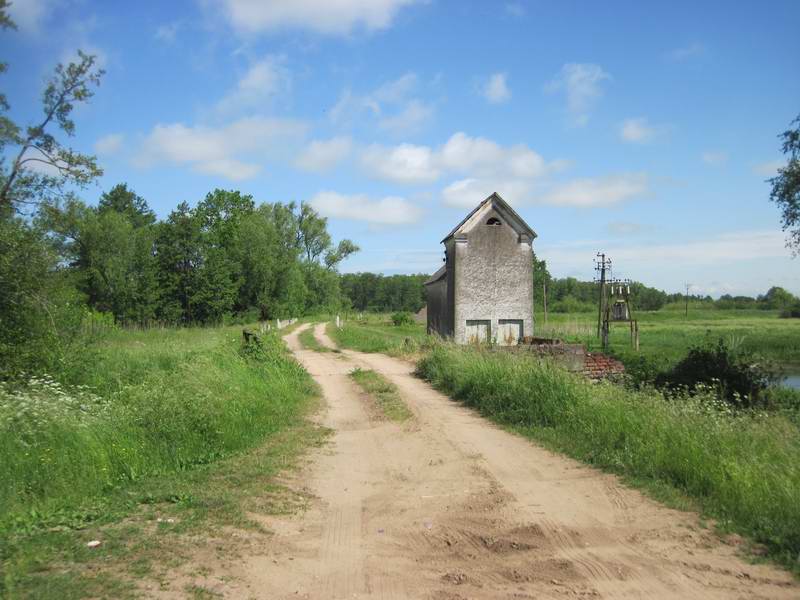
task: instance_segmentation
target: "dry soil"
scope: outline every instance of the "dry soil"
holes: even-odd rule
[[[696,515],[671,510],[620,484],[618,479],[546,450],[491,424],[414,377],[412,364],[382,355],[349,351],[320,353],[302,349],[296,338],[305,325],[285,337],[297,358],[322,387],[326,407],[318,419],[334,431],[329,444],[314,453],[294,483],[312,497],[309,508],[300,514],[267,519],[264,524],[274,532],[267,545],[227,566],[212,591],[234,598],[392,599],[523,598],[800,598],[800,587],[790,575],[773,566],[750,564],[740,557],[736,539],[724,540],[700,526]],[[385,420],[347,375],[355,367],[375,369],[395,383],[415,417],[401,425]],[[321,323],[314,331],[321,344],[334,347]]]

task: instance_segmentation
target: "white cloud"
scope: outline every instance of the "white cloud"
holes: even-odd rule
[[[549,168],[541,156],[526,146],[521,144],[508,147],[504,147],[489,139],[478,137],[471,137],[462,132],[457,132],[438,150],[438,159],[445,168],[451,171],[463,173],[472,172],[485,176],[508,175],[519,177],[535,177],[543,175]]]
[[[629,174],[615,175],[598,178],[590,178],[578,179],[558,186],[541,196],[538,201],[542,203],[563,206],[585,207],[608,206],[642,195],[648,191],[648,179],[645,173],[631,173]]]
[[[55,8],[59,4],[59,0],[14,0],[7,8],[10,17],[22,32],[26,33],[35,34],[39,33],[42,22],[51,15]]]
[[[98,139],[95,144],[94,147],[95,152],[99,155],[107,155],[105,156],[116,154],[122,148],[125,137],[123,134],[109,134]]]
[[[363,221],[376,225],[408,225],[416,222],[422,217],[422,210],[401,197],[392,196],[374,200],[365,195],[344,195],[328,191],[324,191],[315,195],[311,200],[311,205],[323,216],[343,219]]]
[[[497,104],[506,102],[510,99],[512,94],[507,84],[507,73],[493,73],[481,89],[482,94],[490,103]]]
[[[698,42],[694,42],[685,46],[673,49],[666,54],[667,59],[677,62],[680,62],[704,55],[706,52],[706,47]]]
[[[520,179],[467,178],[455,181],[447,186],[442,191],[442,198],[445,205],[462,208],[471,208],[494,192],[499,194],[510,203],[514,204],[523,202],[531,196],[533,186],[533,182]]]
[[[329,140],[314,140],[307,145],[295,161],[296,166],[306,171],[323,172],[329,170],[350,155],[352,148],[352,140],[348,137],[335,137]]]
[[[693,265],[698,264],[709,265],[755,259],[789,257],[791,252],[786,248],[783,234],[779,231],[763,230],[722,233],[708,238],[666,243],[649,243],[641,245],[626,245],[605,241],[592,241],[591,248],[601,243],[617,265],[645,264],[654,266],[667,263]],[[548,258],[560,263],[566,263],[579,260],[584,263],[588,262],[586,249],[551,247],[546,251]]]
[[[406,73],[397,79],[385,83],[374,90],[363,95],[355,94],[349,89],[343,91],[337,102],[330,111],[329,116],[333,123],[339,125],[349,125],[363,120],[365,115],[377,119],[379,128],[397,135],[404,135],[418,131],[433,117],[434,109],[432,104],[424,102],[413,96],[418,86],[418,76],[414,73]]]
[[[362,155],[361,162],[369,174],[377,178],[406,184],[429,183],[448,173],[465,175],[497,181],[503,179],[534,179],[564,167],[563,161],[545,162],[540,155],[525,145],[502,146],[491,140],[479,137],[471,137],[461,131],[450,137],[446,143],[436,149],[426,146],[406,144],[390,147],[375,145],[369,146]]]
[[[753,168],[753,172],[758,175],[765,177],[775,177],[779,168],[785,167],[787,163],[786,161],[777,160],[756,164]]]
[[[166,43],[173,43],[176,39],[177,34],[182,25],[180,21],[176,22],[160,25],[156,30],[154,35],[155,39]]]
[[[374,101],[382,103],[399,103],[403,101],[414,91],[418,84],[418,76],[414,73],[410,72],[403,75],[396,80],[390,81],[383,84],[373,92],[370,96]]]
[[[272,31],[280,29],[303,29],[325,34],[346,35],[359,27],[369,32],[389,27],[396,15],[404,7],[414,4],[420,0],[221,0],[217,0],[216,4],[220,6],[224,14],[236,31],[245,34],[252,34]]]
[[[288,146],[295,145],[305,136],[308,128],[306,124],[296,120],[253,117],[236,120],[221,127],[198,126],[187,126],[181,123],[156,125],[146,137],[135,162],[142,167],[166,164],[188,165],[197,172],[221,176],[236,181],[254,177],[261,171],[263,162],[270,158],[285,152]]]
[[[380,179],[407,184],[429,183],[435,181],[441,174],[433,151],[429,147],[405,144],[389,148],[374,144],[365,149],[361,157],[362,166],[372,175]]]
[[[647,119],[643,117],[627,119],[621,123],[619,133],[622,140],[627,142],[636,143],[644,143],[650,141],[660,132],[660,128],[650,124]]]
[[[710,165],[715,166],[720,166],[726,163],[728,159],[728,154],[724,152],[718,151],[707,151],[709,152],[704,152],[701,156],[703,162]]]
[[[545,90],[551,93],[564,90],[567,101],[567,109],[571,116],[572,125],[583,126],[588,122],[590,111],[597,99],[601,97],[603,93],[601,83],[608,80],[612,77],[598,65],[589,63],[568,63],[563,66],[558,76],[546,85]]]
[[[385,130],[397,135],[403,135],[418,131],[432,118],[434,110],[432,106],[415,99],[412,99],[401,112],[395,115],[381,119],[378,124],[381,129]]]
[[[279,94],[288,92],[291,86],[291,76],[285,65],[284,57],[270,55],[251,65],[246,72],[239,80],[235,89],[227,94],[217,105],[218,110],[224,113],[229,113],[252,108],[261,108]]]

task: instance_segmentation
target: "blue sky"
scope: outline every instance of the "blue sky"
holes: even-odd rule
[[[106,175],[81,195],[90,204],[115,183],[126,182],[164,218],[181,200],[194,204],[213,188],[238,189],[262,201],[309,201],[328,217],[333,236],[353,238],[363,250],[344,264],[344,271],[433,272],[441,263],[440,239],[490,191],[499,191],[539,233],[534,248],[556,276],[592,277],[594,253],[603,249],[613,260],[616,273],[672,292],[689,282],[695,292],[756,294],[778,284],[800,295],[800,258],[792,259],[765,181],[782,161],[777,136],[800,111],[800,2],[475,2],[432,0],[197,0],[128,3],[79,0],[17,0],[10,10],[20,30],[2,34],[1,56],[11,64],[2,81],[18,123],[36,119],[42,84],[57,62],[68,60],[78,47],[97,55],[107,73],[91,104],[77,109],[74,148],[97,154]]]

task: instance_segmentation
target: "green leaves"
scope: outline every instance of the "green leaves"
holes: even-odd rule
[[[800,253],[800,114],[790,125],[790,129],[784,132],[779,137],[783,139],[782,150],[788,157],[787,165],[778,170],[778,175],[768,180],[772,186],[770,200],[776,203],[782,211],[781,217],[783,230],[788,232],[787,246],[793,249],[795,254]]]
[[[59,64],[44,90],[42,98],[43,119],[27,127],[24,135],[20,135],[20,128],[7,117],[0,117],[0,151],[9,146],[15,146],[13,161],[7,166],[0,161],[0,211],[7,214],[20,210],[21,206],[37,203],[46,198],[61,195],[65,185],[70,184],[84,187],[103,174],[95,156],[83,154],[62,145],[49,130],[55,122],[59,129],[68,136],[74,135],[75,125],[71,118],[71,114],[76,104],[88,101],[93,95],[93,87],[99,85],[104,70],[96,68],[96,56],[86,54],[79,50],[77,61],[67,65]],[[7,110],[9,106],[5,96],[0,96],[0,108]],[[0,26],[4,25],[5,14],[0,9]]]

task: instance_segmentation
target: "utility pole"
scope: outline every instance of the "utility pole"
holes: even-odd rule
[[[547,323],[548,314],[547,311],[547,285],[545,280],[543,283],[543,300],[544,320],[544,324],[546,327]]]
[[[595,269],[599,274],[599,286],[598,319],[597,333],[598,337],[603,337],[604,329],[604,314],[606,307],[606,291],[607,271],[611,271],[611,259],[606,259],[606,254],[598,252],[596,256],[600,259],[595,261]]]
[[[686,291],[685,294],[685,317],[689,318],[688,317],[688,313],[689,291],[692,284],[690,283],[686,283],[685,286]]]

